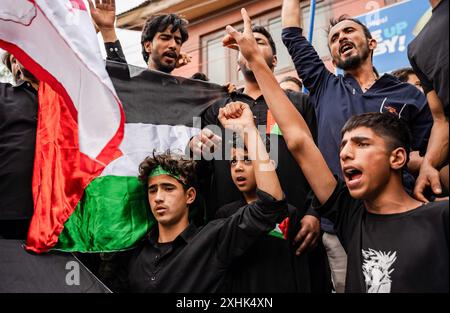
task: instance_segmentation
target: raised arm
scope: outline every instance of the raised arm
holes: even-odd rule
[[[118,40],[115,31],[115,16],[116,12],[115,7],[115,0],[95,0],[95,6],[92,0],[88,0],[90,13],[95,27],[99,30],[103,38],[104,43],[112,43]]]
[[[299,0],[284,0],[282,10],[282,24],[283,28],[282,33],[282,40],[288,51],[291,57],[298,75],[302,80],[306,88],[310,91],[311,95],[319,93],[320,89],[323,89],[327,87],[327,81],[336,78],[327,68],[312,45],[305,37],[302,33],[300,16],[301,18],[301,12]]]
[[[279,85],[272,72],[271,72],[257,46],[251,27],[251,21],[245,9],[242,9],[242,14],[244,21],[244,32],[240,33],[230,26],[227,26],[228,35],[224,39],[224,45],[233,44],[237,44],[241,52],[247,60],[257,80],[258,84],[271,111],[282,132],[289,149],[301,168],[311,187],[319,201],[323,203],[330,197],[336,185],[336,181],[320,152],[314,142],[308,127],[303,118],[295,108]]]
[[[96,0],[95,2],[95,6],[92,0],[88,0],[91,17],[96,30],[101,32],[105,47],[106,55],[106,60],[111,61],[122,63],[127,63],[124,53],[115,31],[115,16],[116,12],[115,7],[115,0],[102,0],[104,1]]]
[[[224,128],[230,129],[236,131],[243,140],[248,152],[248,157],[252,160],[254,169],[256,184],[259,189],[267,193],[277,200],[283,200],[283,192],[277,175],[275,169],[275,165],[270,159],[265,146],[254,123],[253,114],[248,104],[241,102],[233,102],[228,104],[225,108],[220,108],[218,118]]]
[[[247,251],[261,235],[266,234],[285,218],[288,213],[287,202],[283,195],[282,189],[276,173],[274,164],[271,161],[256,126],[254,125],[253,114],[247,104],[240,102],[231,102],[219,110],[218,118],[221,124],[227,129],[233,130],[243,139],[248,152],[248,156],[252,161],[257,187],[257,200],[245,205],[245,209],[239,210],[227,218],[223,219],[218,223],[223,223],[220,233],[216,236],[217,240],[217,251],[216,256],[220,262],[227,266],[233,261]]]
[[[285,0],[283,1],[282,10],[282,26],[283,28],[292,27],[301,27],[301,23],[300,19],[301,13],[300,1],[298,0]]]

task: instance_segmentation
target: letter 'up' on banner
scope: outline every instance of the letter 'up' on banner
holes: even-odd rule
[[[0,0],[0,47],[12,53],[24,66],[40,80],[39,95],[39,113],[33,181],[33,194],[35,210],[31,223],[27,241],[27,248],[38,253],[50,250],[57,242],[66,221],[73,212],[89,183],[102,172],[106,165],[121,155],[119,146],[123,138],[125,118],[122,107],[104,65],[95,32],[90,17],[82,0]]]

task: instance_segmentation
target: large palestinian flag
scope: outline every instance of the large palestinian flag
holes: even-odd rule
[[[108,252],[130,248],[147,232],[154,222],[148,205],[146,188],[138,181],[138,166],[149,154],[168,151],[184,154],[189,139],[200,131],[201,123],[199,116],[214,101],[226,95],[224,90],[221,86],[175,76],[119,63],[107,62],[107,69],[123,105],[126,117],[124,138],[120,146],[121,156],[109,163],[99,176],[92,181],[86,189],[84,197],[66,223],[55,248],[63,251]]]
[[[139,163],[151,153],[164,151],[183,152],[190,138],[199,132],[201,124],[200,119],[195,123],[192,117],[199,117],[202,111],[218,98],[225,96],[225,90],[219,86],[154,72],[121,64],[107,64],[109,75],[105,70],[94,29],[82,0],[59,1],[47,0],[1,0],[0,5],[0,46],[14,54],[24,66],[41,81],[39,93],[39,113],[33,181],[34,212],[27,240],[27,249],[40,253],[55,249],[64,251],[101,252],[116,251],[131,248],[149,229],[153,223],[146,198],[146,192],[137,179]],[[123,111],[117,96],[123,101]]]
[[[29,230],[27,248],[35,252],[46,252],[56,244],[67,220],[71,216],[80,200],[88,184],[103,171],[108,164],[120,155],[118,147],[122,140],[124,129],[124,113],[102,61],[97,39],[90,17],[82,0],[59,1],[49,0],[1,0],[0,5],[0,47],[10,52],[31,72],[40,80],[39,95],[39,113],[33,181],[34,213]]]

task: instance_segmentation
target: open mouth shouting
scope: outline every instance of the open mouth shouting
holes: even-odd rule
[[[167,59],[171,62],[175,62],[178,58],[178,54],[174,51],[168,51],[163,54],[163,57]]]
[[[340,55],[348,55],[352,52],[350,51],[355,48],[354,44],[348,41],[341,43],[341,45],[339,51]]]
[[[236,179],[236,184],[241,187],[241,186],[245,186],[247,179],[245,177],[241,176],[237,176]]]
[[[353,189],[358,187],[361,183],[362,175],[363,175],[361,170],[352,166],[347,166],[345,167],[344,167],[343,171],[346,181],[347,186],[349,189]]]

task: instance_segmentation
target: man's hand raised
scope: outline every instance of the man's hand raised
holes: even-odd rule
[[[182,52],[180,52],[176,65],[176,68],[179,68],[188,64],[192,61],[192,56],[186,53]]]
[[[104,42],[114,42],[118,39],[115,33],[115,21],[116,17],[115,0],[95,0],[95,6],[92,0],[88,0],[91,17],[93,21],[94,27],[100,31],[103,37]]]
[[[256,58],[260,58],[264,61],[261,53],[259,49],[252,30],[252,22],[247,12],[244,8],[240,11],[244,22],[244,29],[242,33],[236,30],[236,29],[229,25],[225,28],[228,33],[224,38],[222,42],[223,46],[233,49],[239,50],[244,57],[248,62],[252,62]]]
[[[224,108],[220,108],[218,118],[224,128],[232,130],[240,133],[244,132],[246,128],[255,127],[253,114],[248,104],[241,102],[237,101],[228,103]]]

